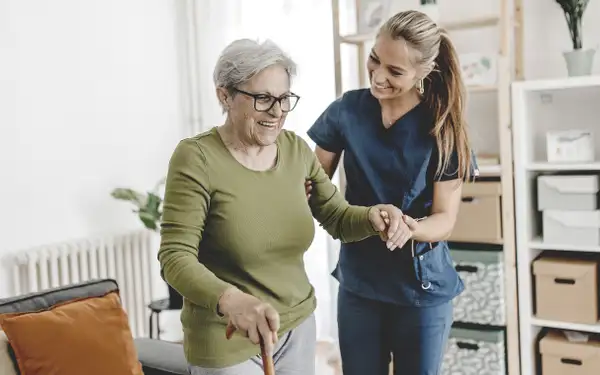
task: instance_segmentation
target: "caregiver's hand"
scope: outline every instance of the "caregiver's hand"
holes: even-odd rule
[[[392,205],[378,205],[373,208],[379,209],[380,219],[385,226],[383,230],[381,230],[374,226],[375,229],[380,231],[380,236],[383,241],[386,241],[386,245],[391,252],[397,248],[402,248],[412,236],[412,232],[405,221],[403,219],[404,216],[401,210]],[[377,210],[370,210],[373,212]],[[374,222],[372,219],[372,225]]]
[[[278,312],[269,304],[261,301],[255,297],[241,291],[236,288],[229,288],[219,300],[219,312],[229,319],[228,330],[228,335],[232,334],[234,330],[247,337],[255,344],[260,344],[262,338],[266,351],[269,355],[273,354],[275,344],[277,341],[277,332],[279,328],[280,321]]]
[[[307,197],[307,199],[310,199],[311,195],[312,187],[312,181],[307,179],[305,182],[305,193]]]

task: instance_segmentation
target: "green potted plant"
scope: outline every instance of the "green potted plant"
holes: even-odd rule
[[[582,36],[582,26],[583,16],[590,0],[555,0],[563,10],[571,38],[573,50],[569,51],[563,53],[566,61],[568,76],[575,76],[590,75],[592,70],[593,60],[595,53],[595,49],[583,49]]]
[[[134,205],[133,212],[137,214],[141,222],[148,230],[159,233],[162,214],[162,207],[163,199],[159,193],[165,182],[165,179],[161,179],[150,192],[139,192],[133,189],[120,187],[112,190],[111,196],[118,200],[126,201]],[[173,309],[181,309],[183,304],[183,297],[167,283],[169,295],[169,307]]]

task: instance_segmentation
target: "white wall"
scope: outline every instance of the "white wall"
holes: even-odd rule
[[[0,256],[26,247],[108,232],[118,232],[141,227],[127,204],[115,201],[108,195],[115,186],[128,186],[140,189],[151,188],[165,172],[169,156],[183,132],[178,65],[175,0],[111,0],[93,1],[71,0],[0,0],[0,196],[3,200],[0,218]],[[6,268],[0,268],[0,298],[10,294],[10,281]]]
[[[572,50],[572,43],[570,39],[569,31],[562,10],[555,0],[523,0],[525,20],[524,25],[524,41],[525,73],[526,79],[537,79],[557,77],[563,77],[567,75],[564,59],[562,55],[564,51]],[[583,48],[600,48],[600,1],[591,0],[583,17]],[[596,51],[593,73],[600,74],[600,50]]]

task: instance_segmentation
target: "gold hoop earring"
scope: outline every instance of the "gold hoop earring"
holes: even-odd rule
[[[416,87],[418,91],[419,94],[423,95],[424,93],[424,80],[422,79],[420,79],[417,84]]]

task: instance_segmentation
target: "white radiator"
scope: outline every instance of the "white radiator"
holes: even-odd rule
[[[128,315],[131,329],[134,337],[146,337],[148,333],[148,321],[149,311],[147,307],[153,295],[153,284],[158,276],[158,262],[156,258],[158,235],[147,230],[142,230],[123,234],[108,235],[103,237],[81,239],[22,250],[16,253],[12,269],[13,282],[15,295],[39,291],[100,278],[113,278],[118,282],[123,306]]]

